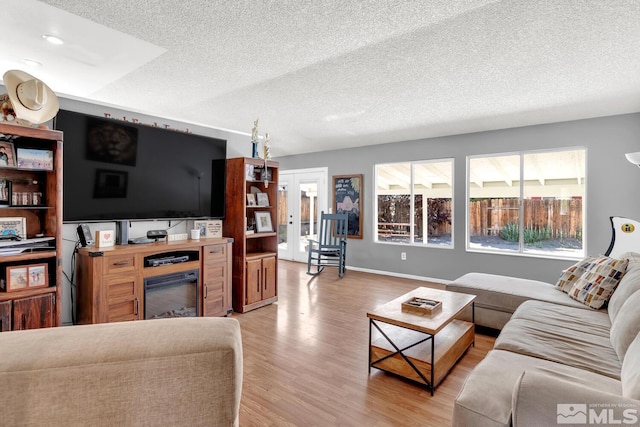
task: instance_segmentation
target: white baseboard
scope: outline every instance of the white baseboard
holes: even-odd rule
[[[350,270],[382,275],[397,277],[421,281],[436,283],[444,285],[449,284],[451,280],[412,275],[402,273],[386,271],[369,269],[350,266],[346,264],[346,270],[349,271]],[[306,261],[300,261],[284,259],[280,258],[281,260],[291,262],[297,262],[306,264]]]
[[[368,269],[356,267],[352,267],[347,265],[346,267],[347,271],[351,270],[355,271],[359,271],[369,273],[403,278],[422,281],[437,283],[445,285],[451,282],[451,280],[412,275],[402,273],[385,271]]]

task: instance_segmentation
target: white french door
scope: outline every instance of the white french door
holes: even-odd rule
[[[278,194],[278,209],[279,213],[278,226],[278,256],[282,259],[306,262],[308,254],[308,239],[316,239],[318,222],[321,211],[327,211],[328,204],[327,197],[327,167],[301,170],[279,171]]]

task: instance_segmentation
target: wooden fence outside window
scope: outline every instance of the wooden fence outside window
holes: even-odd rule
[[[548,225],[551,238],[573,238],[582,239],[582,198],[572,199],[524,199],[524,228],[542,229]],[[470,202],[469,215],[469,230],[471,236],[479,236],[498,235],[501,229],[509,223],[519,224],[519,199],[484,199]]]

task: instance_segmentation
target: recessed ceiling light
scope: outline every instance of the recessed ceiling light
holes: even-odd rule
[[[358,117],[359,116],[365,114],[366,110],[353,110],[355,111],[345,112],[346,113],[332,114],[328,115],[323,118],[325,121],[330,122],[341,120]]]
[[[46,34],[41,37],[50,43],[56,45],[61,45],[64,43],[63,40],[56,36]]]
[[[43,66],[41,65],[43,64],[38,61],[32,59],[24,58],[23,61],[25,64],[31,67],[38,67]]]

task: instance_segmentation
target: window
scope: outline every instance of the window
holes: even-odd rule
[[[468,218],[467,247],[472,250],[519,253],[544,256],[579,258],[584,254],[583,239],[585,180],[586,149],[569,149],[557,151],[531,152],[486,156],[468,157]]]
[[[453,159],[425,161],[380,164],[375,166],[375,178],[377,219],[375,225],[376,241],[406,244],[418,244],[449,247],[453,246],[452,232],[453,218]]]

